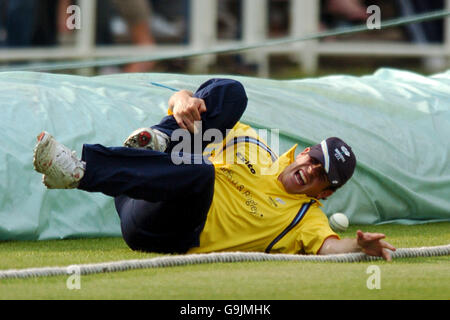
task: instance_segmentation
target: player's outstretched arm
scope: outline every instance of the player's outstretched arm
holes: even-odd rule
[[[396,250],[394,246],[383,240],[386,235],[379,233],[371,233],[358,230],[355,238],[351,239],[350,238],[340,239],[333,237],[326,239],[318,253],[319,254],[334,254],[356,252],[363,252],[369,255],[381,257],[388,261],[392,260],[389,250],[394,251]]]

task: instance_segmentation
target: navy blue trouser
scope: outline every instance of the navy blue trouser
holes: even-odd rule
[[[86,162],[86,172],[78,188],[90,192],[100,192],[115,198],[115,203],[120,219],[123,238],[130,248],[141,251],[182,253],[199,244],[199,236],[203,228],[213,196],[215,174],[214,167],[199,154],[178,154],[178,156],[191,158],[191,163],[175,164],[172,160],[171,150],[178,142],[171,141],[168,149],[165,153],[149,150],[84,144],[83,149],[82,160]],[[200,86],[193,96],[204,99],[207,111],[202,114],[202,132],[212,128],[220,130],[224,137],[227,129],[231,129],[241,117],[247,105],[247,97],[243,86],[237,81],[226,79],[211,79]],[[172,115],[163,118],[159,124],[152,127],[165,133],[170,137],[173,131],[180,128]],[[202,144],[202,151],[209,142],[204,140]],[[191,143],[196,140],[191,134]],[[191,150],[195,150],[193,145]]]

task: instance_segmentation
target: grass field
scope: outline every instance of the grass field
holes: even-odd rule
[[[442,257],[399,259],[390,262],[378,261],[354,263],[271,262],[226,263],[206,264],[89,275],[81,276],[80,290],[69,290],[65,284],[69,276],[60,276],[44,278],[14,279],[0,279],[0,299],[115,299],[190,300],[278,300],[331,299],[421,299],[450,299],[450,255]],[[104,238],[100,239],[82,239],[29,242],[0,242],[0,270],[50,266],[65,266],[76,264],[155,257],[160,255],[130,251],[121,238]],[[398,225],[364,226],[351,226],[342,236],[352,238],[358,227],[365,231],[384,232],[387,236],[387,241],[399,248],[442,245],[450,243],[450,222],[409,226]],[[366,283],[370,275],[366,271],[371,264],[380,268],[380,289],[368,289]]]

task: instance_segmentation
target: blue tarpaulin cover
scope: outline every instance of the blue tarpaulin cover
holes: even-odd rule
[[[249,98],[248,108],[241,121],[260,129],[267,129],[269,145],[271,129],[279,129],[279,152],[283,153],[295,143],[299,144],[297,151],[331,136],[338,136],[351,145],[359,161],[353,179],[322,204],[327,215],[337,212],[344,212],[353,224],[403,223],[410,224],[450,220],[450,71],[430,76],[392,69],[380,69],[375,74],[359,77],[340,75],[310,79],[288,80],[275,80],[233,76],[225,76],[241,81],[245,87]],[[155,82],[169,87],[194,91],[201,83],[214,76],[208,75],[197,76],[174,74],[123,74],[93,77],[26,72],[0,72],[0,124],[2,135],[0,143],[0,240],[17,240],[55,239],[75,237],[120,236],[120,226],[112,198],[99,194],[91,194],[77,190],[47,190],[41,182],[41,175],[33,170],[32,157],[37,135],[43,130],[49,131],[59,141],[81,154],[82,143],[98,143],[108,146],[119,146],[133,130],[157,123],[167,113],[167,101],[174,91],[150,83]]]

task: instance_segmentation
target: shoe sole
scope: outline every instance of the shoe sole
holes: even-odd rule
[[[48,133],[44,131],[38,135],[37,140],[38,142],[34,150],[33,162],[34,168],[37,172],[41,173],[45,173],[46,169],[51,166],[52,162],[53,161],[48,162],[44,162],[40,159],[45,158],[45,157],[48,152],[48,147],[50,143],[52,136]]]

